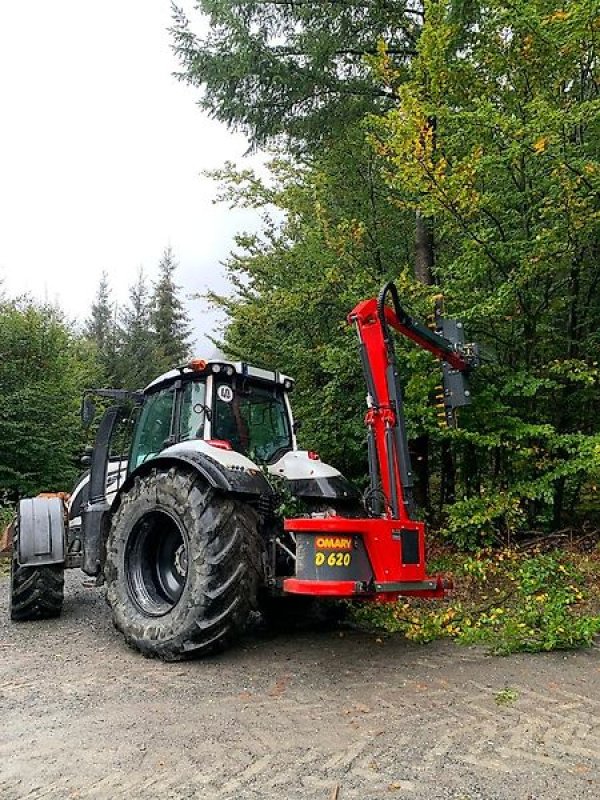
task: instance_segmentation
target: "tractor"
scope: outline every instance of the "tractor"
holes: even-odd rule
[[[377,297],[358,304],[347,318],[356,329],[367,388],[367,451],[370,485],[363,495],[335,468],[321,461],[317,453],[298,449],[290,398],[295,382],[285,374],[223,359],[195,359],[157,378],[141,392],[112,389],[89,390],[82,401],[82,419],[89,425],[95,413],[94,394],[111,401],[99,423],[88,467],[69,499],[48,495],[21,500],[15,524],[10,594],[10,618],[19,621],[57,616],[62,611],[65,568],[77,568],[104,584],[115,625],[128,643],[146,655],[172,660],[219,651],[238,638],[253,611],[277,610],[284,616],[304,603],[342,600],[389,601],[402,596],[443,597],[450,587],[442,576],[427,577],[425,566],[425,528],[416,517],[411,466],[403,410],[403,398],[391,332],[393,328],[441,360],[444,374],[439,410],[445,422],[454,425],[457,408],[471,402],[466,376],[478,363],[477,345],[466,345],[461,323],[444,319],[438,306],[432,330],[409,315],[401,306],[394,283],[388,283]],[[131,430],[128,454],[113,454],[113,441],[120,426]],[[302,509],[302,515],[281,519],[282,497],[292,498]]]

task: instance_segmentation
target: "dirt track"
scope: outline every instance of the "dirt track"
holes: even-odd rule
[[[234,800],[240,798],[291,800],[330,800],[337,795],[340,800],[387,800],[391,798],[472,800],[600,798],[600,650],[577,653],[491,659],[482,652],[441,643],[422,647],[394,638],[378,644],[375,637],[351,631],[311,632],[273,638],[249,636],[241,647],[211,660],[170,665],[148,660],[129,650],[112,628],[101,590],[84,588],[81,573],[69,574],[64,616],[60,620],[16,626],[7,623],[7,578],[0,578],[0,792],[1,800],[92,798]],[[494,697],[507,686],[519,693],[512,706],[498,706]]]

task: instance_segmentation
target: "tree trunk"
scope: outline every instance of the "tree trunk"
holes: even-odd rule
[[[433,285],[434,250],[434,245],[433,232],[431,220],[423,216],[419,210],[417,210],[415,224],[416,224],[415,235],[415,276],[417,280],[426,285]]]
[[[562,521],[564,500],[565,484],[565,478],[561,477],[554,483],[553,514],[553,529],[556,530],[560,528]]]
[[[411,461],[416,480],[414,491],[415,500],[418,506],[423,509],[428,508],[429,504],[429,438],[426,434],[413,440],[411,444]]]
[[[441,476],[440,499],[440,508],[447,504],[451,504],[455,502],[456,488],[456,473],[453,455],[449,441],[443,441],[441,445]]]

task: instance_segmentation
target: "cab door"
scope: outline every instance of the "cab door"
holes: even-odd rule
[[[130,473],[147,460],[159,454],[168,444],[172,443],[175,416],[176,400],[176,387],[172,385],[147,396],[137,422],[131,449],[129,464]]]

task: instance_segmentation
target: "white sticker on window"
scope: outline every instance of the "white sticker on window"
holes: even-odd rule
[[[230,403],[233,399],[234,394],[232,388],[228,385],[222,385],[218,387],[217,394],[218,398],[222,401],[226,403]]]

